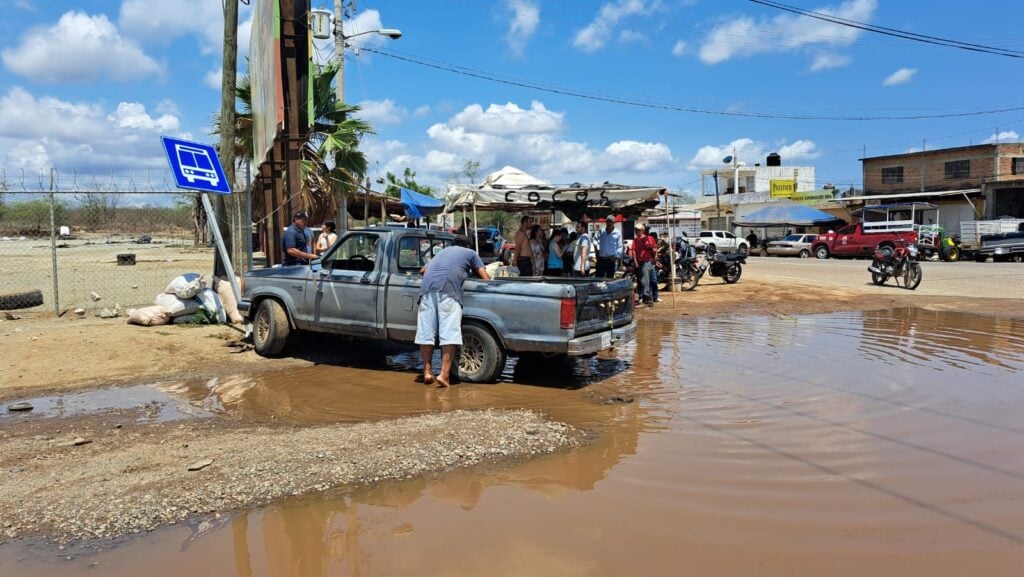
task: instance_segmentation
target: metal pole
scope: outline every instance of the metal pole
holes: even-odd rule
[[[721,218],[720,213],[719,183],[719,174],[717,169],[714,174],[715,184],[716,211],[716,226],[711,228],[717,228],[718,222]]]
[[[52,279],[53,288],[54,308],[55,316],[60,316],[57,257],[56,241],[55,202],[54,190],[55,186],[55,173],[56,169],[51,168],[50,175],[50,221],[51,255]]]
[[[212,205],[207,194],[202,193],[198,193],[207,215],[207,222],[213,236],[217,250],[221,258],[233,292],[236,300],[241,301],[241,295],[238,283],[234,272],[233,267],[223,240],[219,227],[214,219],[214,214]]]
[[[472,207],[473,209],[473,222],[474,226],[472,232],[474,238],[475,250],[479,255],[479,235],[477,232],[478,225],[477,216],[477,211],[475,199],[475,194]]]
[[[335,46],[337,70],[335,79],[336,99],[337,103],[344,103],[345,99],[344,88],[344,72],[345,62],[344,58],[345,42],[343,23],[344,12],[343,7],[343,0],[334,0],[335,30]],[[338,182],[332,179],[332,183],[336,188],[335,192],[338,209],[337,224],[339,228],[339,232],[343,233],[348,230],[348,222],[347,197]]]
[[[672,294],[672,305],[674,310],[676,306],[677,295],[679,288],[676,283],[676,275],[675,246],[675,242],[676,238],[674,224],[674,210],[671,209],[671,199],[666,193],[666,220],[669,227],[670,235],[669,243],[670,269],[669,281]]]

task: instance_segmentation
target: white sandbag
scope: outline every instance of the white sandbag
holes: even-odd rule
[[[170,312],[166,307],[159,305],[154,305],[137,309],[131,311],[128,318],[128,323],[144,326],[155,326],[168,324],[172,318]]]
[[[202,290],[196,295],[196,299],[201,303],[202,308],[212,315],[219,324],[224,324],[227,319],[225,311],[218,293],[212,289],[208,288]]]
[[[155,304],[165,307],[168,311],[171,317],[176,318],[180,316],[193,314],[199,311],[202,307],[202,303],[195,299],[181,299],[173,294],[162,293],[156,296],[155,300]]]
[[[241,324],[245,321],[238,309],[236,298],[229,282],[215,277],[214,288],[219,296],[225,312],[228,318],[232,324]]]
[[[190,299],[195,297],[205,286],[205,280],[202,274],[195,273],[188,273],[179,276],[172,280],[165,290],[165,293],[174,295],[181,299]]]

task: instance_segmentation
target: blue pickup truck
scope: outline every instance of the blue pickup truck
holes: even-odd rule
[[[454,234],[418,229],[392,229],[382,227],[353,230],[342,236],[328,252],[311,264],[261,269],[246,274],[240,310],[251,320],[255,352],[265,356],[281,355],[292,331],[327,332],[359,338],[412,343],[415,336],[418,294],[422,278],[419,271],[435,253],[454,242]],[[613,348],[634,338],[636,329],[633,313],[632,284],[628,279],[617,280],[539,277],[517,277],[486,281],[467,279],[464,289],[463,340],[458,363],[459,378],[469,382],[492,382],[500,376],[508,355],[582,356]]]

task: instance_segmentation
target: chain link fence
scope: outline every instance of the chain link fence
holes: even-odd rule
[[[195,193],[176,192],[165,171],[152,171],[142,178],[136,173],[84,177],[76,173],[64,174],[53,171],[9,173],[0,169],[0,309],[10,314],[61,315],[80,309],[99,312],[151,304],[173,278],[188,271],[211,275],[214,264],[214,250]],[[231,221],[241,221],[239,210],[228,213]],[[241,208],[243,204],[237,196],[231,203]],[[243,228],[240,222],[231,222],[232,228]],[[247,260],[242,249],[240,261]]]

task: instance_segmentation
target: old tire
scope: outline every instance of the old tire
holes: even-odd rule
[[[11,310],[29,308],[42,305],[44,301],[41,290],[36,289],[30,290],[19,290],[2,293],[0,293],[0,310]]]
[[[728,284],[733,284],[737,282],[740,278],[742,274],[742,266],[738,264],[733,264],[727,268],[723,277],[724,282]]]
[[[809,250],[805,249],[803,249],[799,252],[798,256],[799,258],[804,259],[809,258],[810,254]]]
[[[271,299],[267,299],[260,302],[253,323],[253,345],[256,352],[262,356],[271,357],[280,355],[285,346],[291,330],[287,315],[281,304]]]
[[[916,289],[920,285],[922,278],[922,270],[921,265],[915,262],[912,262],[908,264],[910,267],[905,278],[905,288],[912,290]]]
[[[829,249],[825,245],[821,245],[814,249],[815,257],[822,260],[828,259],[830,255]]]
[[[500,375],[506,363],[506,354],[501,345],[490,331],[485,328],[475,324],[467,324],[462,327],[462,334],[463,342],[458,359],[457,368],[459,379],[466,382],[480,383],[495,382]]]
[[[959,248],[955,246],[945,246],[940,254],[945,262],[957,262],[961,260],[961,254]]]

